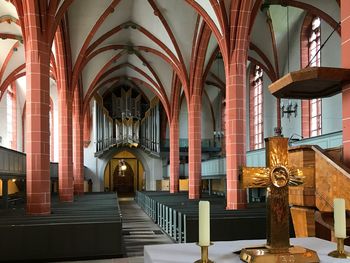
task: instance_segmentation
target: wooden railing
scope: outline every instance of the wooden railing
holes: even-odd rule
[[[4,176],[25,176],[26,172],[26,155],[23,153],[16,151],[3,147],[0,146],[0,174]]]
[[[26,173],[26,154],[22,152],[17,151],[0,146],[0,177],[16,178],[25,177]],[[50,162],[50,177],[53,178],[57,178],[58,176],[58,163],[54,162]]]

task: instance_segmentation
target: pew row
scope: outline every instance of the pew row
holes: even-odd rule
[[[45,216],[31,216],[25,215],[24,208],[13,210],[1,211],[0,220],[0,231],[2,236],[0,244],[0,261],[6,262],[11,261],[45,261],[75,259],[84,259],[108,257],[120,257],[123,255],[122,242],[122,220],[119,206],[116,194],[88,194],[83,196],[77,197],[73,203],[60,203],[57,196],[52,198],[52,211],[51,215]]]
[[[145,212],[158,226],[176,242],[180,243],[193,242],[198,241],[198,200],[188,200],[188,192],[182,192],[174,194],[170,194],[165,192],[136,192],[136,201]],[[201,200],[206,200],[210,201],[211,221],[211,241],[220,241],[247,239],[259,239],[267,237],[265,228],[266,222],[266,211],[265,207],[258,207],[239,210],[225,210],[226,203],[224,197],[206,195],[204,194]],[[294,231],[291,225],[291,234],[294,235]]]

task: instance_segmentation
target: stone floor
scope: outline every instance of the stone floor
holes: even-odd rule
[[[168,244],[174,242],[166,235],[160,229],[143,211],[136,203],[132,198],[119,198],[121,213],[122,211],[123,225],[123,236],[125,248],[126,256],[125,258],[78,261],[71,261],[69,262],[80,263],[86,262],[97,263],[143,263],[143,247],[146,245]]]

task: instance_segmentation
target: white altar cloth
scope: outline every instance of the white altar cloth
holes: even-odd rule
[[[200,248],[193,243],[188,243],[184,244],[174,244],[158,245],[144,246],[144,263],[192,263],[199,259],[200,259]],[[238,255],[231,252],[247,247],[256,246],[264,244],[267,240],[241,240],[239,241],[227,241],[213,242],[213,245],[209,247],[209,258],[216,263],[226,263],[241,262]],[[291,238],[291,244],[305,247],[317,251],[320,261],[326,263],[331,263],[335,262],[340,263],[345,263],[350,261],[346,259],[337,259],[327,256],[328,253],[336,249],[336,243],[331,242],[316,238],[311,237],[309,238]],[[350,247],[346,246],[346,251],[350,252]]]

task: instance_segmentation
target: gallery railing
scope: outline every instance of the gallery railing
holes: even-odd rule
[[[22,152],[17,151],[0,146],[0,177],[9,178],[24,178],[26,174],[26,154]],[[50,177],[53,178],[57,178],[58,176],[58,163],[52,162],[50,162]]]
[[[340,132],[336,132],[308,138],[303,139],[299,136],[298,140],[292,139],[298,136],[291,136],[289,143],[290,146],[309,145],[317,145],[322,148],[325,149],[342,146],[342,131],[338,131]],[[254,166],[258,167],[265,166],[265,148],[262,149],[250,151],[247,152],[246,159],[247,166],[254,167]]]
[[[338,147],[342,145],[342,131],[305,139],[299,141],[291,142],[292,146],[303,145],[307,144],[318,145],[323,148],[329,148]],[[226,176],[226,158],[216,158],[218,159],[213,159],[202,162],[202,176],[205,177]],[[256,166],[261,167],[265,166],[265,148],[260,149],[252,151],[248,151],[246,157],[246,162],[247,166]],[[188,177],[188,164],[186,163],[184,164],[180,164],[180,169],[179,167],[181,177]],[[164,177],[168,177],[170,174],[170,165],[167,165],[163,175]],[[187,139],[180,139],[180,148],[186,146],[187,146]],[[162,142],[164,146],[169,146],[169,140],[167,140]]]
[[[157,142],[150,140],[146,138],[134,139],[132,137],[128,137],[126,138],[109,138],[102,140],[97,141],[96,144],[96,149],[95,156],[99,156],[113,147],[119,147],[126,146],[139,147],[147,153],[150,153],[155,155],[159,155],[160,149],[160,144]]]
[[[201,147],[203,151],[220,151],[221,149],[221,141],[218,137],[218,139],[202,139],[201,142]],[[180,138],[179,141],[179,145],[180,151],[188,151],[189,144],[188,143],[188,139],[186,138]],[[168,139],[162,140],[161,147],[162,151],[166,151],[169,150],[170,144],[170,140]]]

